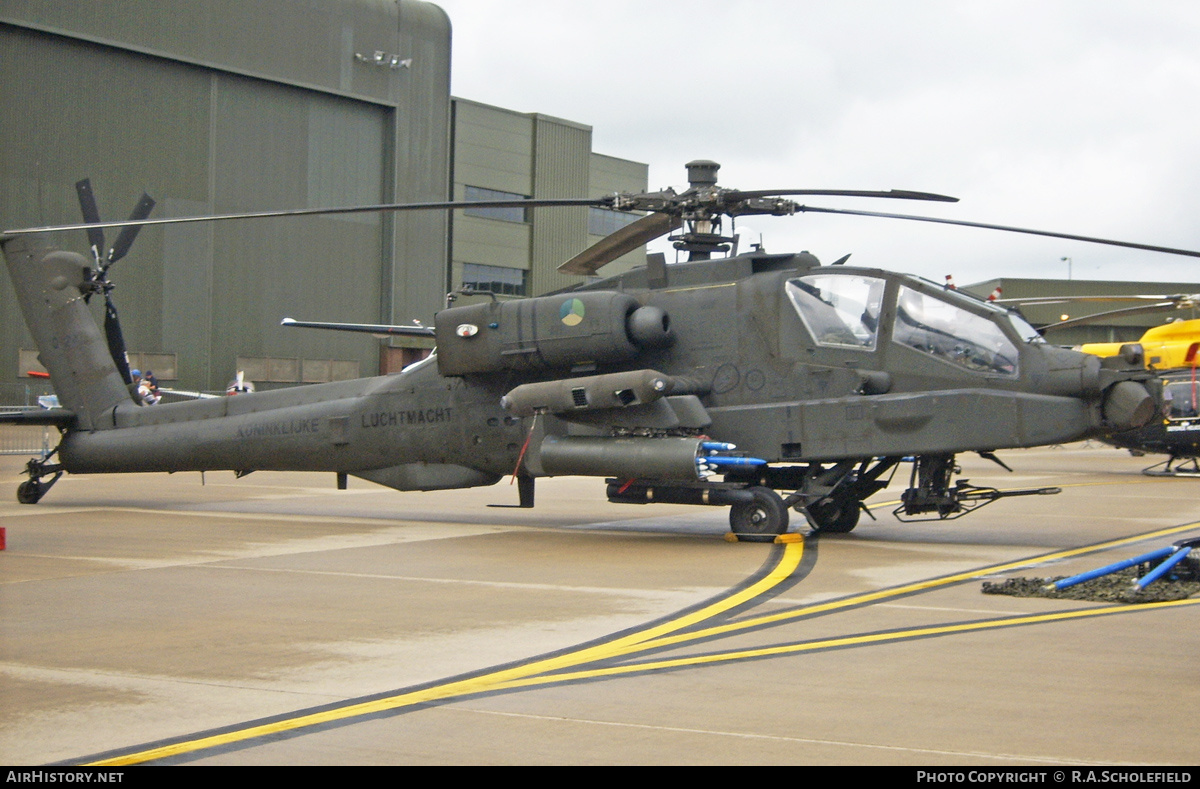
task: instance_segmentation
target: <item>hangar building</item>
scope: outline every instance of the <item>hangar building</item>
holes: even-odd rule
[[[133,0],[84,3],[0,0],[0,229],[78,222],[75,182],[90,177],[104,219],[123,219],[144,190],[156,199],[155,217],[362,204],[521,196],[577,197],[646,189],[646,165],[592,152],[590,127],[576,122],[496,107],[450,96],[451,22],[437,5],[416,0]],[[220,390],[239,369],[262,387],[342,379],[397,369],[428,349],[420,339],[383,343],[363,335],[279,328],[280,318],[377,323],[429,322],[449,292],[466,285],[506,298],[544,293],[572,283],[553,268],[630,217],[601,209],[544,208],[286,218],[148,228],[113,270],[114,290],[133,364],[178,388]],[[0,274],[0,403],[20,404],[46,389],[27,373],[39,366],[7,277]],[[1096,293],[1195,293],[1200,285],[1185,283],[1108,283],[1003,279],[969,287],[984,296],[999,284],[1007,297]],[[1133,341],[1164,316],[1143,315],[1055,333],[1052,342]],[[80,232],[58,234],[53,243],[82,252],[87,240]],[[1035,324],[1056,321],[1061,307],[1026,308]],[[1103,306],[1071,307],[1072,316]]]
[[[1121,310],[1134,310],[1158,300],[1133,301],[1117,299],[1126,296],[1187,296],[1200,293],[1200,283],[1174,282],[1107,281],[1064,279],[997,278],[962,288],[985,299],[999,288],[1002,299],[1052,299],[1056,297],[1093,297],[1097,300],[1020,305],[1019,310],[1035,327],[1043,328],[1047,341],[1057,345],[1076,346],[1088,343],[1136,343],[1148,329],[1168,321],[1198,318],[1197,305],[1187,305],[1179,309],[1104,315]],[[1086,318],[1098,316],[1095,321],[1069,325],[1065,323],[1061,329],[1051,330],[1044,329],[1058,323]]]
[[[75,182],[89,177],[104,220],[124,220],[144,190],[158,202],[153,217],[506,196],[579,197],[646,189],[647,166],[592,152],[590,126],[450,97],[451,22],[438,6],[415,0],[129,0],[89,3],[0,0],[0,226],[7,229],[81,221]],[[541,293],[570,283],[553,270],[621,218],[582,208],[520,210],[438,211],[281,218],[147,228],[111,273],[133,366],[152,369],[163,383],[189,389],[221,390],[238,369],[265,386],[344,379],[395,369],[422,353],[420,339],[385,345],[366,335],[279,328],[280,318],[375,323],[430,322],[450,290],[469,285],[508,297]],[[0,285],[0,402],[17,402],[38,388],[36,356],[6,275]],[[55,244],[84,253],[88,242],[79,231],[54,237]]]

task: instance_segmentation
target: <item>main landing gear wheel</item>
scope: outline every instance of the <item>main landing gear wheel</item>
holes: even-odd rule
[[[754,496],[752,501],[732,505],[730,512],[731,529],[740,541],[771,542],[776,536],[786,532],[788,525],[788,511],[782,499],[774,490],[763,487],[752,487],[747,490]]]
[[[858,500],[831,500],[812,505],[807,510],[807,515],[816,532],[830,534],[842,534],[851,532],[858,524],[861,512]]]

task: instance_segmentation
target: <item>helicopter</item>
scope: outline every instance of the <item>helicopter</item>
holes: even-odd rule
[[[1165,454],[1168,459],[1143,469],[1147,476],[1200,477],[1200,386],[1197,379],[1198,352],[1200,348],[1200,319],[1174,321],[1147,329],[1140,340],[1149,366],[1160,374],[1163,391],[1163,410],[1145,426],[1099,438],[1104,442],[1128,450],[1134,455]],[[1083,344],[1080,350],[1103,357],[1120,351],[1112,344]],[[1189,302],[1194,302],[1194,297],[1178,297]]]
[[[1166,460],[1143,469],[1142,473],[1149,476],[1200,477],[1200,387],[1194,366],[1189,369],[1172,370],[1161,374],[1165,402],[1161,415],[1142,427],[1101,437],[1104,442],[1129,451],[1136,456],[1147,454],[1164,454],[1168,456]]]
[[[997,304],[1019,308],[1037,306],[1086,303],[1142,302],[1136,306],[1113,309],[1073,318],[1064,314],[1060,320],[1036,327],[1045,336],[1065,329],[1115,319],[1189,308],[1193,314],[1200,301],[1200,294],[1148,295],[1115,295],[1027,297],[1021,298],[1000,298],[998,290],[987,298]],[[1200,343],[1200,319],[1193,317],[1189,319],[1176,318],[1146,329],[1137,342],[1143,349],[1147,366],[1160,370],[1168,370],[1190,366]],[[1076,346],[1077,350],[1103,357],[1114,356],[1121,352],[1124,342],[1090,342]]]
[[[1138,342],[1143,348],[1148,366],[1161,371],[1165,371],[1194,366],[1197,349],[1200,348],[1200,318],[1174,321],[1147,329]],[[1086,343],[1078,347],[1081,351],[1099,356],[1109,356],[1120,352],[1120,343]]]
[[[1200,477],[1200,392],[1196,368],[1200,361],[1200,319],[1173,319],[1147,329],[1137,341],[1146,365],[1160,375],[1163,397],[1162,410],[1147,424],[1136,429],[1098,437],[1102,442],[1128,450],[1132,455],[1165,454],[1168,459],[1143,469],[1147,476]],[[1108,319],[1196,307],[1200,294],[1177,294],[1173,295],[1081,296],[1040,297],[1017,299],[996,299],[997,303],[1021,306],[1086,302],[1142,302],[1136,306],[1110,310],[1083,317],[1067,318],[1038,328],[1045,336],[1059,329]],[[1077,349],[1103,358],[1122,354],[1126,343],[1082,343]]]
[[[1162,405],[1161,385],[1134,344],[1106,359],[1049,344],[1018,312],[914,276],[837,261],[827,266],[807,252],[777,254],[761,249],[721,257],[735,241],[721,232],[723,218],[817,212],[956,224],[1198,256],[1198,252],[957,220],[803,205],[791,197],[817,195],[951,202],[956,198],[923,192],[800,189],[748,191],[718,187],[715,161],[689,162],[687,189],[578,199],[482,201],[491,206],[603,206],[641,216],[559,267],[587,280],[546,296],[448,306],[436,314],[433,326],[317,325],[358,331],[424,333],[437,339],[432,356],[386,376],[150,406],[135,400],[107,272],[143,225],[348,211],[448,210],[481,203],[458,201],[148,220],[145,199],[127,222],[99,223],[84,193],[84,224],[6,231],[0,240],[19,303],[62,406],[2,419],[57,425],[63,437],[55,449],[29,462],[17,500],[36,504],[62,474],[278,470],[334,473],[339,489],[353,476],[403,491],[489,486],[512,474],[521,507],[533,507],[536,478],[567,475],[602,478],[610,502],[728,506],[731,532],[741,540],[768,540],[788,530],[790,510],[802,514],[815,532],[848,533],[856,527],[866,499],[884,488],[903,464],[912,465],[896,516],[903,520],[954,519],[1003,497],[1057,493],[1057,488],[999,491],[957,479],[956,454],[973,451],[1005,467],[996,450],[1054,444],[1127,431],[1149,424]],[[646,265],[603,279],[597,274],[605,264],[664,235],[689,259],[668,265],[663,254],[648,255]],[[86,229],[93,257],[47,246],[45,232]],[[106,300],[103,333],[86,302],[98,293]],[[102,253],[105,227],[123,228],[112,253]]]

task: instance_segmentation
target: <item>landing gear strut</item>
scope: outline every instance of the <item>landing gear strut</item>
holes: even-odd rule
[[[826,468],[820,464],[813,464],[806,473],[799,491],[787,500],[798,510],[805,514],[813,528],[814,533],[843,534],[851,532],[858,524],[864,508],[862,502],[886,486],[899,459],[886,457],[862,461],[850,460],[838,462]]]
[[[857,526],[862,509],[858,500],[850,499],[829,499],[808,506],[807,514],[816,531],[823,533],[831,533],[840,534],[849,533]]]
[[[760,491],[791,490],[795,492],[780,500],[784,509],[791,508],[805,515],[815,533],[848,533],[856,527],[863,508],[861,502],[888,485],[888,472],[894,469],[901,458],[886,458],[852,459],[829,464],[813,463],[803,466],[760,467],[732,470],[724,476],[727,483],[747,485],[747,492],[758,491],[754,505],[731,511],[731,522],[734,533],[739,535],[765,531],[765,527],[758,526],[758,521],[764,521],[774,528],[774,517],[769,510],[776,503]],[[788,527],[785,517],[776,533],[782,533]]]
[[[1196,456],[1186,457],[1180,457],[1172,454],[1167,461],[1150,466],[1142,471],[1143,475],[1154,476],[1193,477],[1200,477],[1200,465]]]
[[[49,463],[50,458],[56,453],[55,449],[40,459],[31,459],[27,464],[26,469],[29,479],[19,485],[17,491],[17,499],[20,504],[36,504],[64,473],[62,465]]]

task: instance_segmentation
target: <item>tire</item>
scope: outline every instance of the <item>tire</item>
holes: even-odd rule
[[[754,487],[748,489],[753,495],[753,502],[733,504],[730,511],[731,530],[741,541],[772,541],[775,536],[785,533],[788,526],[788,512],[781,497],[773,490],[763,487]]]
[[[807,511],[807,515],[815,531],[828,534],[843,534],[851,532],[858,525],[861,509],[857,500],[835,500],[820,503],[809,507]]]
[[[17,499],[20,504],[36,504],[42,497],[45,491],[39,482],[35,480],[27,480],[19,485],[17,489]]]

